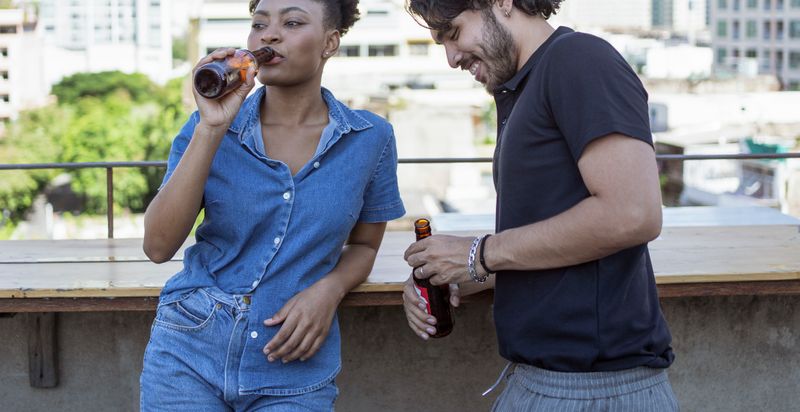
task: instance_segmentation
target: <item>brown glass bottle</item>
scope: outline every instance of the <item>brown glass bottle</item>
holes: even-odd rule
[[[431,284],[428,279],[417,279],[412,273],[415,289],[419,297],[426,303],[427,307],[426,312],[436,318],[436,333],[431,337],[438,338],[446,336],[451,333],[454,325],[454,319],[451,306],[449,302],[450,298],[449,286],[445,284],[437,286]],[[419,219],[415,221],[414,227],[417,241],[431,236],[430,220],[426,219]]]
[[[201,96],[213,99],[219,98],[236,89],[245,81],[248,67],[253,66],[257,68],[274,57],[274,50],[268,46],[254,51],[243,49],[236,50],[234,54],[223,60],[216,60],[199,67],[195,73],[193,79],[194,87]]]

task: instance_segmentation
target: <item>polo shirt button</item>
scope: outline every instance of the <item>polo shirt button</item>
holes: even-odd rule
[[[252,331],[250,334],[251,338],[256,339],[258,337],[258,333],[256,331]]]
[[[315,169],[320,167],[320,162],[316,161],[317,162],[314,162],[313,166]]]
[[[503,125],[505,125],[507,121],[507,118],[504,118],[501,123]]]
[[[254,289],[258,286],[259,282],[260,281],[256,280],[252,283],[252,288]]]
[[[275,245],[278,245],[279,244],[281,240],[280,237],[278,237],[274,238],[274,241],[273,241]]]
[[[283,198],[286,200],[289,200],[291,197],[290,191],[289,193],[288,191],[283,194]]]

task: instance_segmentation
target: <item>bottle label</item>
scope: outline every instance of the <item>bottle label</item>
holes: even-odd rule
[[[415,284],[414,287],[417,294],[420,299],[425,303],[426,307],[426,312],[427,314],[431,314],[430,300],[429,301],[428,290],[427,288],[422,288]]]

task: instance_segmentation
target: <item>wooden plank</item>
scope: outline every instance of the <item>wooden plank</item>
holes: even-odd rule
[[[764,226],[714,227],[701,228],[695,227],[668,228],[649,246],[658,284],[800,280],[800,233],[797,226]],[[63,263],[41,261],[41,257],[34,256],[31,263],[0,263],[0,299],[41,298],[157,297],[165,282],[182,268],[182,261],[175,260],[159,265],[144,261],[120,259],[132,255],[132,250],[139,248],[137,239],[117,239],[91,243],[79,242],[79,247],[72,246],[72,241],[28,241],[26,248],[49,251],[49,256]],[[401,256],[413,239],[411,232],[388,232],[368,281],[355,289],[356,293],[392,293],[401,291],[403,282],[409,277],[410,269]],[[17,241],[0,242],[0,248],[7,257],[11,255],[4,247]],[[459,232],[456,234],[474,234],[474,232]],[[86,260],[93,255],[98,258],[94,260]],[[108,253],[113,249],[121,254]]]
[[[30,313],[27,318],[28,328],[28,341],[29,375],[30,386],[37,388],[52,388],[57,386],[58,382],[57,355],[58,350],[56,333],[57,323],[57,313]]]

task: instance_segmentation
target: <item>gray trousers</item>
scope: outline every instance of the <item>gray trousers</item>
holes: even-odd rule
[[[599,411],[622,412],[626,411],[645,412],[679,411],[679,406],[668,379],[666,370],[641,367],[623,371],[579,373],[556,372],[542,369],[527,365],[517,364],[512,373],[508,375],[506,388],[496,400],[492,412],[566,411]]]

